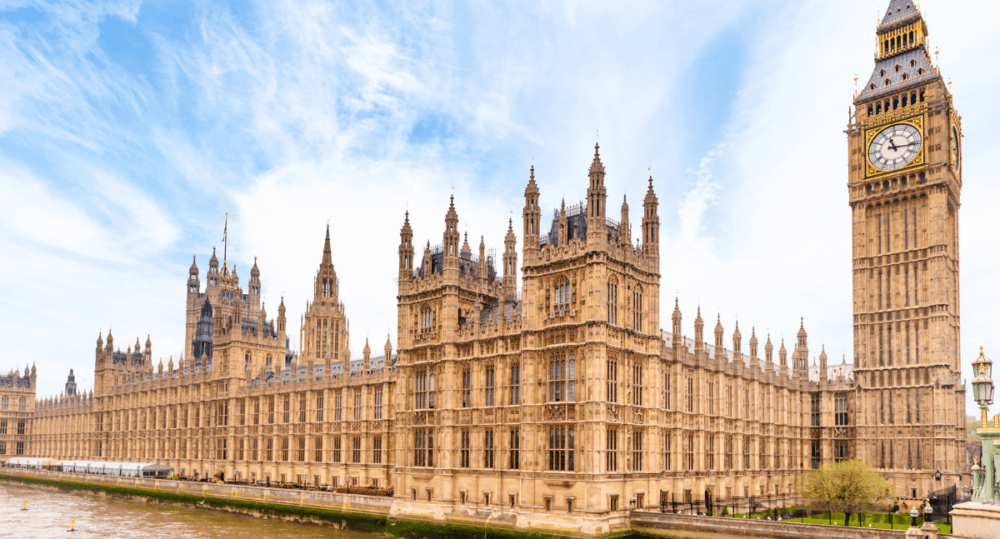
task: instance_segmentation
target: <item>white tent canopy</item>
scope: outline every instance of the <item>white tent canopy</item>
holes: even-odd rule
[[[63,461],[61,464],[63,472],[107,475],[131,477],[163,477],[169,475],[172,469],[167,466],[155,463],[129,462],[95,461],[74,460],[76,461]]]
[[[13,457],[6,462],[9,467],[21,468],[40,469],[44,466],[48,466],[54,464],[53,460],[48,458],[28,457]]]

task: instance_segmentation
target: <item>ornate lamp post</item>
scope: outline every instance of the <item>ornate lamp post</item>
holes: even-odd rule
[[[983,425],[978,431],[982,441],[981,469],[978,474],[980,480],[974,483],[974,494],[973,501],[992,504],[994,499],[994,440],[1000,439],[1000,428],[990,427],[988,417],[988,406],[992,404],[995,387],[991,379],[992,371],[992,361],[984,355],[981,346],[979,357],[972,363],[974,378],[972,382],[974,395],[974,399],[981,408]]]

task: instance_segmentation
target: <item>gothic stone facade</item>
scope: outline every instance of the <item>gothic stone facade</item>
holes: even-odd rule
[[[37,375],[35,367],[25,366],[24,375],[18,370],[11,371],[6,375],[0,376],[0,463],[12,456],[27,456],[31,454],[30,436],[35,409],[35,392]]]
[[[877,31],[876,65],[869,81],[854,101],[855,111],[847,130],[849,167],[848,194],[852,214],[854,305],[854,360],[858,402],[857,427],[857,455],[885,471],[900,492],[922,492],[924,484],[942,487],[959,482],[965,470],[965,387],[961,379],[958,217],[962,181],[961,164],[961,121],[939,69],[931,63],[927,43],[928,27],[914,1],[893,0]]]
[[[520,286],[514,226],[510,222],[501,259],[481,241],[477,255],[460,235],[454,198],[446,214],[441,245],[426,244],[418,260],[408,214],[401,229],[396,356],[387,341],[384,357],[349,358],[349,326],[328,238],[302,322],[299,357],[288,351],[283,300],[277,321],[268,321],[260,299],[260,275],[255,263],[246,295],[234,271],[212,259],[205,293],[193,264],[187,282],[187,352],[177,363],[153,369],[149,342],[123,353],[98,339],[94,392],[42,400],[28,418],[26,456],[160,461],[180,473],[316,484],[393,485],[395,515],[478,518],[484,507],[521,526],[561,526],[585,533],[609,532],[630,507],[701,498],[705,490],[717,497],[794,495],[798,476],[821,463],[854,457],[865,459],[888,476],[898,496],[929,497],[969,483],[963,455],[964,385],[960,382],[957,229],[961,177],[960,124],[946,86],[926,53],[926,25],[913,4],[894,0],[878,31],[879,50],[872,81],[857,97],[848,135],[854,250],[854,364],[829,365],[825,350],[812,363],[803,322],[790,351],[766,336],[762,356],[752,327],[746,353],[737,323],[728,348],[720,319],[708,344],[699,308],[692,338],[683,336],[681,307],[674,302],[669,333],[661,329],[658,201],[650,178],[637,237],[633,240],[625,201],[619,222],[608,217],[605,171],[597,149],[589,169],[585,203],[557,209],[545,230],[533,168],[524,195]]]

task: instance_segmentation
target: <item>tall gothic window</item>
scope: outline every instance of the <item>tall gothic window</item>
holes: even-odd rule
[[[715,441],[714,436],[706,435],[706,470],[713,470],[715,467],[715,452],[714,443]]]
[[[471,434],[468,429],[463,429],[461,432],[460,465],[463,468],[470,468],[470,442]]]
[[[694,469],[694,434],[688,434],[687,441],[686,467],[685,469],[690,471]]]
[[[471,368],[467,366],[462,369],[462,390],[461,394],[462,406],[464,408],[471,407],[471,387],[472,383],[471,378]]]
[[[495,401],[494,397],[495,391],[495,367],[492,365],[487,365],[485,372],[485,406],[495,406]]]
[[[617,281],[611,280],[608,284],[608,324],[617,325],[618,304],[617,306],[618,288]]]
[[[335,394],[335,408],[334,413],[335,411],[334,421],[342,421],[342,393],[338,390]]]
[[[568,280],[564,276],[558,280],[558,281],[554,289],[554,309],[557,311],[565,311],[569,309],[570,297],[570,285]]]
[[[514,405],[520,405],[520,363],[512,363],[510,370],[510,400],[509,404]]]
[[[724,465],[726,470],[733,470],[733,435],[727,435],[725,439],[725,456]]]
[[[708,415],[715,415],[715,401],[714,382],[710,381],[708,383]]]
[[[510,431],[509,468],[514,470],[519,469],[519,429],[511,429]]]
[[[811,395],[811,426],[816,427],[820,426],[820,395]]]
[[[492,429],[486,429],[484,433],[484,467],[491,470],[494,466],[494,433]]]
[[[574,460],[575,432],[574,427],[553,426],[549,428],[549,465],[548,469],[551,471],[575,471]]]
[[[564,353],[558,353],[550,356],[549,369],[549,402],[556,402],[571,401],[575,400],[575,359],[572,353],[568,355]]]
[[[372,462],[376,464],[382,464],[382,436],[372,436]]]
[[[363,408],[362,403],[362,394],[360,389],[356,389],[354,392],[354,397],[353,416],[355,421],[361,420]]]
[[[607,368],[607,377],[606,381],[607,391],[607,400],[612,403],[617,402],[617,360],[613,358],[608,359],[606,364]]]
[[[316,422],[321,423],[324,419],[324,398],[321,396],[316,396],[316,412],[315,416],[316,418]]]
[[[894,424],[893,395],[892,393],[889,393],[888,408],[889,424]]]
[[[692,413],[694,412],[694,380],[692,376],[688,376],[687,381],[687,412]]]
[[[421,332],[430,332],[432,328],[433,322],[433,314],[430,308],[429,307],[422,309],[421,316]]]
[[[617,471],[617,429],[614,427],[609,427],[607,431],[606,452],[606,471],[611,472]]]
[[[670,431],[665,430],[664,433],[664,462],[663,460],[664,471],[671,471],[672,467],[672,439]]]
[[[373,419],[382,419],[383,389],[375,389],[374,394]]]
[[[664,409],[669,410],[671,409],[671,376],[669,372],[664,373]]]
[[[434,374],[430,373],[426,370],[419,371],[415,379],[415,404],[414,408],[418,410],[423,409],[434,409]]]
[[[642,393],[643,389],[642,384],[643,381],[642,366],[637,363],[633,365],[633,400],[632,404],[635,406],[642,406]]]
[[[848,419],[848,398],[846,393],[838,393],[835,398],[835,426],[846,426],[849,424]]]
[[[433,429],[417,429],[415,432],[414,448],[415,454],[414,461],[414,465],[420,467],[433,467]]]
[[[643,318],[642,304],[643,300],[642,292],[641,288],[636,287],[635,291],[633,293],[632,309],[633,315],[633,330],[640,332],[643,330],[642,322]]]
[[[632,435],[632,471],[643,471],[643,461],[642,456],[643,440],[642,431],[639,429],[634,429]]]
[[[748,470],[751,468],[750,463],[750,439],[748,435],[743,435],[743,469]]]

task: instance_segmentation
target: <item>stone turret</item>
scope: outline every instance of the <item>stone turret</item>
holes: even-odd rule
[[[588,174],[589,178],[589,186],[587,190],[588,233],[587,238],[588,251],[602,248],[606,242],[606,189],[604,185],[605,171],[599,155],[599,144],[595,144],[595,154]]]
[[[653,188],[653,179],[650,175],[649,182],[649,186],[644,201],[644,214],[642,222],[643,234],[643,245],[644,253],[654,257],[658,257],[659,229],[660,224],[657,211],[658,201]]]

